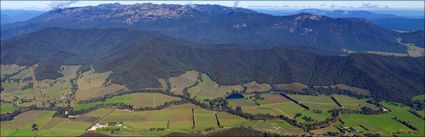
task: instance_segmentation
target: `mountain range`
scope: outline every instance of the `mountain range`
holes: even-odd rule
[[[401,16],[385,13],[375,13],[370,11],[360,10],[331,10],[311,9],[302,9],[304,10],[290,11],[268,10],[258,10],[261,12],[273,15],[280,16],[284,16],[302,13],[308,13],[316,15],[326,16],[334,18],[362,18],[372,22],[383,28],[391,29],[401,31],[411,31],[424,30],[424,17],[422,12],[422,16],[416,17],[410,17]]]
[[[140,30],[151,31],[175,38],[180,39],[184,39],[202,44],[220,44],[237,43],[247,47],[259,48],[303,46],[311,47],[328,52],[341,53],[345,51],[365,52],[372,51],[403,53],[407,52],[407,47],[400,43],[397,39],[402,37],[401,41],[404,42],[403,35],[422,35],[422,33],[401,33],[380,27],[364,19],[354,18],[333,18],[305,13],[288,16],[275,16],[259,13],[248,9],[227,7],[215,5],[173,5],[137,4],[131,5],[109,4],[105,4],[97,6],[76,7],[63,9],[53,10],[27,21],[3,26],[1,30],[1,39],[11,38],[26,33],[53,27],[58,27],[75,29],[92,28],[126,28],[136,30]],[[423,39],[410,39],[410,43],[418,45],[423,45]],[[419,36],[411,36],[415,38]]]
[[[275,84],[282,83],[299,82],[311,85],[333,85],[342,83],[372,90],[372,95],[379,99],[398,100],[408,100],[413,96],[422,93],[424,80],[424,58],[400,57],[393,57],[363,54],[355,54],[347,56],[329,56],[310,53],[299,48],[279,47],[267,49],[247,49],[233,48],[227,49],[207,47],[150,32],[127,29],[77,29],[49,28],[7,40],[1,42],[1,56],[3,64],[15,64],[27,66],[38,64],[34,74],[39,79],[54,79],[62,75],[58,72],[60,65],[92,65],[98,72],[112,71],[113,75],[110,78],[113,82],[123,84],[134,90],[145,87],[152,87],[159,86],[158,79],[177,75],[189,70],[195,70],[209,74],[216,81],[222,85],[233,85],[255,81]]]
[[[405,53],[412,45],[406,46],[406,42],[423,49],[424,45],[423,31],[403,33],[380,27],[365,19],[353,18],[333,18],[305,13],[288,16],[274,16],[260,13],[247,9],[226,7],[215,5],[176,5],[136,4],[132,5],[105,4],[97,6],[75,7],[71,8],[52,10],[27,21],[3,25],[1,31],[1,64],[16,64],[26,66],[38,65],[35,71],[35,77],[40,80],[47,79],[55,79],[63,75],[58,72],[61,65],[82,65],[86,67],[93,66],[97,72],[113,71],[109,79],[114,83],[123,84],[132,90],[148,87],[159,87],[159,78],[166,79],[171,76],[175,76],[189,70],[194,70],[205,73],[221,85],[233,85],[255,81],[273,84],[296,82],[304,83],[308,85],[326,85],[345,84],[371,90],[372,95],[376,98],[397,101],[408,101],[413,96],[424,93],[424,57],[403,57],[374,55],[364,53],[369,51]],[[345,51],[349,51],[354,54],[346,54]]]
[[[46,11],[25,10],[1,10],[1,24],[8,24],[23,21],[25,21],[40,15]]]

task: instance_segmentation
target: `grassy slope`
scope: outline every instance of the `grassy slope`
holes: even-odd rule
[[[11,112],[16,108],[12,105],[14,104],[6,103],[1,103],[0,106],[0,114],[3,113]]]
[[[178,94],[184,95],[183,94],[183,89],[192,85],[197,81],[200,81],[196,78],[198,78],[199,73],[195,71],[188,71],[178,76],[169,78],[170,83],[171,87],[171,92]]]
[[[36,94],[32,92],[33,90],[33,88],[22,89],[23,86],[30,84],[31,81],[25,81],[24,83],[23,79],[26,79],[31,78],[31,77],[33,73],[34,67],[29,67],[24,69],[18,73],[10,77],[10,79],[17,79],[21,81],[19,82],[18,82],[6,80],[1,83],[2,87],[5,89],[1,94],[2,101],[3,100],[11,100],[16,96],[20,98],[29,99],[33,98],[35,95]]]
[[[75,65],[71,66],[60,66],[64,69],[60,72],[64,76],[54,80],[49,79],[40,81],[32,82],[32,80],[26,81],[21,81],[26,78],[32,79],[33,71],[33,67],[30,67],[21,71],[21,72],[17,74],[12,76],[12,78],[20,79],[20,82],[7,81],[7,80],[2,83],[2,86],[7,90],[1,94],[2,99],[7,100],[12,100],[16,97],[23,99],[35,99],[35,101],[26,104],[27,106],[33,104],[38,106],[42,106],[43,102],[45,105],[49,101],[59,101],[63,97],[68,96],[71,92],[71,86],[70,79],[75,78],[77,70],[81,66]],[[22,87],[29,84],[33,84],[33,87],[31,88],[22,89]],[[65,104],[56,103],[57,106],[63,105]]]
[[[270,87],[272,86],[266,83],[257,83],[256,81],[252,81],[252,82],[246,84],[242,84],[244,85],[242,86],[247,88],[246,91],[247,93],[251,93],[257,91],[259,92],[271,90],[272,87]]]
[[[225,97],[226,94],[231,92],[234,91],[241,91],[242,89],[243,88],[239,85],[235,86],[221,86],[219,85],[215,82],[206,74],[201,74],[201,76],[203,81],[201,82],[196,86],[189,89],[188,91],[191,97],[194,97],[202,101],[205,99],[212,99],[220,97]]]
[[[25,68],[25,66],[20,66],[15,64],[11,64],[5,65],[1,64],[0,67],[0,71],[1,69],[0,73],[2,78],[6,75],[10,75],[19,71]]]
[[[121,85],[115,84],[111,84],[107,81],[108,77],[113,73],[111,71],[107,72],[99,73],[95,72],[94,69],[92,69],[88,71],[81,74],[79,79],[77,81],[78,87],[79,87],[75,95],[77,101],[85,100],[93,98],[100,97],[104,96],[104,95],[112,93],[116,91],[126,89],[126,87]]]

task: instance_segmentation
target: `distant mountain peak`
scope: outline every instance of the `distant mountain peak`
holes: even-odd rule
[[[72,17],[76,17],[81,19],[100,20],[112,20],[116,22],[119,22],[130,25],[136,22],[143,20],[147,21],[165,18],[178,18],[184,16],[190,16],[195,11],[188,6],[179,5],[163,4],[154,4],[148,3],[140,4],[124,5],[117,3],[111,4],[103,4],[96,6],[74,7],[49,11],[46,16],[49,18],[41,18],[47,21],[53,19],[63,18],[64,19]]]
[[[114,22],[118,22],[130,25],[136,23],[140,21],[150,21],[160,19],[165,19],[178,18],[188,16],[195,16],[199,14],[222,15],[229,15],[239,13],[256,14],[257,12],[248,9],[232,7],[228,7],[217,5],[188,5],[166,4],[154,4],[150,3],[136,4],[127,5],[116,3],[110,4],[101,4],[96,6],[74,7],[49,11],[46,16],[48,18],[41,18],[46,22],[52,19],[61,19],[65,20],[71,17],[75,17],[78,19],[103,20],[110,20]]]
[[[228,14],[228,15],[236,13],[246,13],[253,14],[258,13],[255,11],[243,8],[235,7],[229,7],[218,5],[214,5],[206,4],[208,5],[192,4],[194,5],[189,5],[191,8],[199,11],[204,13],[213,14]]]

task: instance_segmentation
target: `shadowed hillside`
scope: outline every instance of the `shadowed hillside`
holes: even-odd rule
[[[237,43],[247,47],[267,48],[274,47],[306,46],[328,51],[339,52],[346,50],[360,52],[372,51],[395,52],[399,53],[406,52],[407,48],[396,41],[401,34],[394,31],[382,28],[364,19],[348,18],[340,18],[336,19],[327,17],[304,13],[288,16],[274,16],[266,14],[262,14],[248,9],[225,7],[216,5],[173,5],[137,4],[131,5],[109,4],[103,4],[98,6],[75,7],[50,11],[35,18],[25,22],[2,26],[2,39],[6,39],[18,36],[25,33],[32,32],[52,27],[77,28],[126,28],[138,30],[154,31],[171,37],[185,39],[203,44],[220,44]],[[409,40],[413,43],[423,44],[420,39],[415,37]]]
[[[125,29],[87,29],[77,30],[57,28],[53,28],[27,34],[13,39],[1,41],[1,52],[2,64],[10,64],[27,65],[39,64],[35,71],[37,79],[51,79],[59,77],[59,65],[93,65],[97,72],[113,71],[110,78],[114,83],[123,84],[130,89],[136,90],[143,87],[159,86],[158,78],[168,79],[168,77],[181,74],[188,70],[195,70],[206,73],[221,85],[230,85],[246,83],[254,81],[274,84],[296,82],[306,83],[312,85],[333,85],[341,83],[371,90],[373,96],[379,99],[386,99],[400,101],[408,100],[413,96],[423,93],[424,73],[424,58],[398,57],[389,57],[361,54],[357,54],[346,56],[324,56],[308,52],[301,49],[283,48],[259,49],[224,49],[203,47],[196,44],[142,31],[136,31]]]

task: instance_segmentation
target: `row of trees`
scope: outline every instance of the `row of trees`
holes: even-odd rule
[[[415,131],[419,131],[418,130],[415,126],[412,125],[407,121],[402,120],[397,117],[393,117],[393,119],[399,122],[409,128]]]
[[[409,112],[410,112],[414,115],[424,120],[425,120],[425,117],[424,117],[419,114],[414,110],[410,109]]]
[[[285,94],[284,93],[280,93],[280,95],[290,100],[295,103],[308,110],[311,109],[306,105],[301,103],[294,99],[293,99]]]
[[[0,114],[0,121],[6,121],[11,120],[16,116],[24,112],[32,110],[38,110],[43,108],[38,108],[34,105],[30,105],[32,106],[24,107],[18,107],[13,111],[10,113],[4,113]]]
[[[418,110],[424,110],[425,108],[425,101],[415,100],[412,101],[407,104],[413,109]]]
[[[301,91],[297,91],[285,89],[280,89],[274,88],[271,90],[275,91],[287,93],[292,94],[308,95],[312,95],[316,96],[321,94],[328,95],[336,94],[345,95],[359,99],[362,99],[370,97],[371,96],[361,94],[348,90],[341,89],[336,87],[333,87],[329,86],[328,88],[322,87],[317,87],[309,86],[309,88],[304,89]]]

